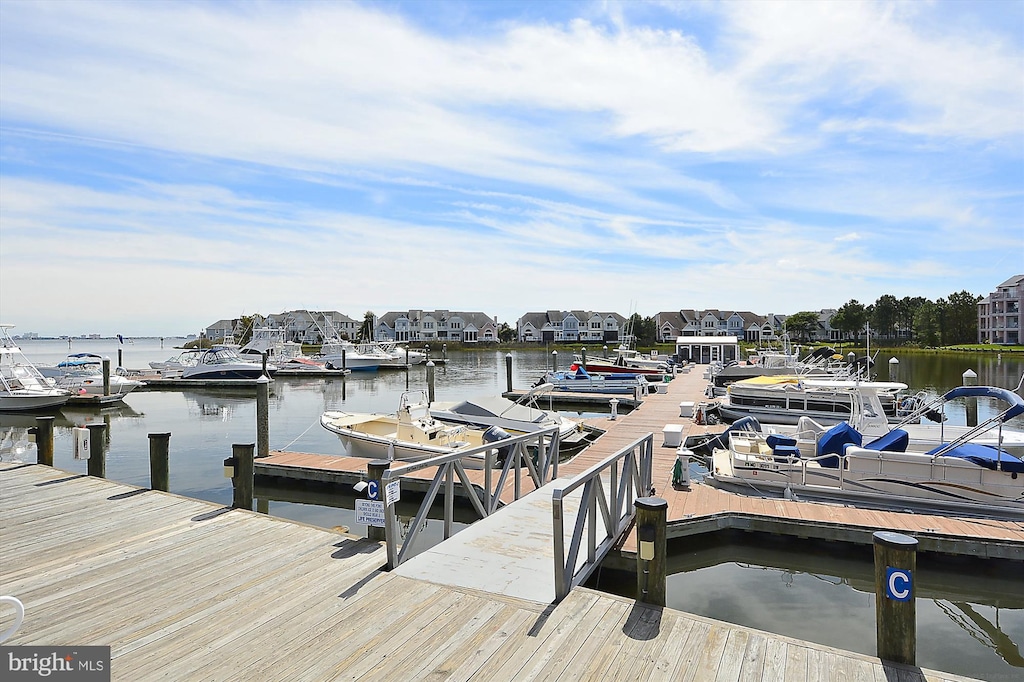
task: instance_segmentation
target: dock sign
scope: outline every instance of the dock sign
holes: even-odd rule
[[[400,480],[397,479],[388,483],[385,488],[385,505],[391,505],[400,500]]]
[[[886,567],[885,596],[889,599],[902,602],[910,601],[912,590],[912,579],[910,570],[890,567]]]
[[[385,527],[385,511],[383,501],[371,500],[362,500],[356,499],[355,506],[356,523],[377,527]]]
[[[379,481],[375,480],[369,480],[367,483],[367,496],[369,500],[379,500]]]

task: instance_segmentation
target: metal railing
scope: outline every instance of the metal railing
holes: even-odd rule
[[[616,544],[635,516],[634,498],[650,496],[652,480],[653,434],[647,434],[578,475],[565,487],[553,491],[552,502],[555,586],[555,603],[559,602],[567,596],[572,588],[584,582],[597,567],[604,556]],[[565,550],[564,520],[567,496],[582,487],[583,491],[567,557]],[[584,539],[585,528],[587,560],[577,570],[576,565]],[[602,538],[598,543],[598,527],[600,521],[604,529]]]
[[[386,490],[387,484],[420,470],[433,468],[437,469],[416,515],[403,542],[394,504],[385,504],[385,537],[387,546],[388,570],[394,569],[405,560],[421,529],[440,489],[444,485],[444,539],[451,537],[454,514],[454,483],[457,475],[470,502],[481,519],[496,511],[501,503],[501,496],[510,475],[514,476],[514,500],[523,496],[522,477],[525,469],[534,485],[533,490],[541,487],[557,476],[560,439],[558,425],[544,430],[494,442],[471,449],[405,464],[385,471],[382,476],[381,488]],[[470,480],[465,467],[466,462],[472,462],[474,466],[482,466],[484,481],[482,488]],[[503,462],[498,462],[498,451],[507,449],[507,454]]]

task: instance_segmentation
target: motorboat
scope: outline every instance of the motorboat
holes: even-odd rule
[[[215,346],[184,358],[182,367],[162,370],[161,377],[173,379],[234,380],[257,379],[263,375],[264,371],[262,363],[251,362],[242,358],[234,348],[225,346]],[[279,369],[275,365],[266,364],[266,372],[270,377]]]
[[[289,359],[303,356],[301,344],[286,339],[287,330],[283,328],[271,327],[259,327],[254,329],[251,338],[247,343],[239,348],[239,354],[245,359],[261,363],[263,355],[267,356],[269,361],[279,364]]]
[[[357,351],[370,355],[383,354],[387,359],[381,359],[380,367],[391,367],[404,368],[427,362],[428,358],[425,352],[398,345],[391,341],[357,343]]]
[[[426,391],[413,391],[402,394],[397,412],[392,414],[366,413],[351,413],[336,411],[323,412],[320,423],[325,429],[338,435],[350,455],[378,459],[415,461],[475,448],[510,438],[510,434],[495,426],[482,430],[462,425],[448,425],[431,416]],[[500,452],[494,462],[500,461],[507,453]],[[478,464],[482,466],[482,455]]]
[[[894,431],[906,434],[908,451],[926,452],[944,443],[965,438],[976,444],[1000,448],[1018,457],[1024,456],[1024,430],[1006,422],[1017,417],[1021,399],[1017,392],[991,386],[960,386],[930,400],[920,396],[906,396],[898,402],[897,413],[901,418],[896,421],[889,419],[883,406],[889,402],[889,396],[878,389],[879,382],[834,382],[833,386],[840,387],[850,394],[851,413],[847,420],[838,423],[847,425],[851,433],[849,442],[860,441],[867,442],[884,438]],[[796,439],[796,444],[802,453],[817,452],[819,441],[837,424],[825,424],[805,415],[794,424],[762,422],[757,418],[748,416],[736,421],[725,433],[738,429],[754,430],[767,436],[775,434]],[[992,408],[990,416],[965,424],[952,424],[953,402],[968,401],[986,400]],[[694,435],[687,446],[709,455],[711,446],[724,447],[727,440],[722,436],[710,436],[703,439]],[[697,411],[714,409],[714,403],[702,403]]]
[[[500,396],[481,396],[460,401],[431,403],[429,409],[431,417],[446,423],[457,424],[483,429],[495,426],[514,435],[537,432],[555,426],[559,428],[560,443],[559,452],[564,455],[579,451],[591,443],[599,433],[594,430],[585,429],[581,422],[566,417],[555,411],[542,409],[537,402],[539,397],[552,391],[554,386],[546,383],[532,388],[518,400],[513,401]]]
[[[329,369],[348,369],[354,371],[376,371],[383,363],[392,361],[390,357],[378,349],[365,348],[361,350],[354,344],[347,340],[337,338],[324,342],[321,348],[321,352],[317,359]]]
[[[807,495],[887,505],[915,502],[946,509],[984,513],[996,511],[1024,514],[1024,461],[1007,446],[1024,447],[1024,439],[1009,437],[1014,433],[1004,423],[1024,413],[1024,400],[1014,392],[999,387],[959,387],[943,395],[944,402],[959,398],[998,398],[1006,407],[977,425],[950,432],[943,423],[934,425],[940,437],[931,443],[912,439],[909,422],[875,437],[866,437],[848,422],[838,423],[811,440],[799,432],[793,435],[762,430],[754,419],[720,437],[712,451],[710,471],[713,482],[778,491],[790,495]]]
[[[574,363],[567,372],[547,372],[538,384],[551,383],[555,390],[590,393],[617,394],[626,394],[637,395],[641,397],[646,396],[649,392],[651,384],[643,374],[630,373],[612,374],[605,375],[591,374],[581,365]]]
[[[103,372],[103,356],[91,353],[69,354],[65,360],[52,367],[38,366],[39,371],[45,377],[52,380],[57,387],[67,390],[74,395],[105,396],[123,396],[144,385],[144,382],[127,376],[124,368],[118,368],[108,375],[109,393],[105,392]]]
[[[821,378],[792,375],[774,375],[753,377],[730,384],[725,397],[717,405],[718,414],[729,423],[750,415],[762,422],[785,424],[796,424],[801,417],[808,417],[822,424],[830,425],[848,420],[853,412],[854,390],[872,390],[879,398],[879,404],[887,419],[899,421],[898,409],[908,385],[898,382],[873,382],[843,379]]]
[[[42,375],[33,363],[28,359],[10,336],[9,330],[14,325],[0,324],[0,411],[26,411],[51,409],[59,407],[67,402],[71,395],[69,391],[56,387]]]
[[[165,361],[153,361],[149,363],[150,368],[160,371],[167,370],[181,369],[185,367],[194,365],[199,357],[205,350],[201,348],[182,349],[182,352],[169,358]]]

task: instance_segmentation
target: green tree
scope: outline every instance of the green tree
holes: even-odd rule
[[[376,319],[376,315],[371,311],[366,311],[364,314],[364,319],[360,327],[358,334],[358,339],[361,341],[369,341],[374,339],[374,328]]]
[[[499,324],[498,337],[499,341],[503,343],[509,343],[515,341],[517,336],[516,330],[507,323],[504,322]]]
[[[940,306],[926,299],[917,309],[914,316],[914,338],[923,345],[932,347],[940,345],[941,339]]]
[[[798,340],[805,341],[810,340],[818,328],[819,322],[819,313],[812,311],[804,311],[793,314],[787,317],[785,322],[787,331],[797,336]]]
[[[895,331],[898,319],[898,308],[899,302],[894,296],[886,294],[877,299],[872,309],[871,322],[873,329],[881,336],[887,338],[893,338],[895,335]]]
[[[653,347],[657,342],[657,328],[656,323],[653,317],[642,318],[638,313],[634,313],[630,319],[630,330],[635,339],[635,343],[636,347]]]
[[[899,301],[898,310],[898,328],[901,333],[906,336],[913,337],[914,333],[914,324],[915,316],[919,308],[927,302],[927,299],[920,297],[905,297]]]
[[[860,303],[855,299],[853,299],[842,305],[832,317],[831,326],[848,336],[853,336],[855,339],[859,331],[863,330],[868,318],[868,314],[864,305]]]
[[[968,343],[976,343],[978,334],[977,329],[977,306],[981,298],[964,290],[950,295],[947,300],[944,318],[944,330],[945,334],[944,343],[948,345]]]
[[[254,329],[257,324],[261,324],[264,318],[263,316],[258,314],[240,316],[238,326],[241,330],[240,334],[233,340],[241,346],[243,346],[251,341]]]

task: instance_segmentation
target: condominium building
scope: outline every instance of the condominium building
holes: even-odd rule
[[[1020,334],[1021,304],[1024,299],[1024,273],[1012,277],[1000,284],[997,288],[978,303],[978,342],[1007,345],[1018,345],[1022,343]]]

